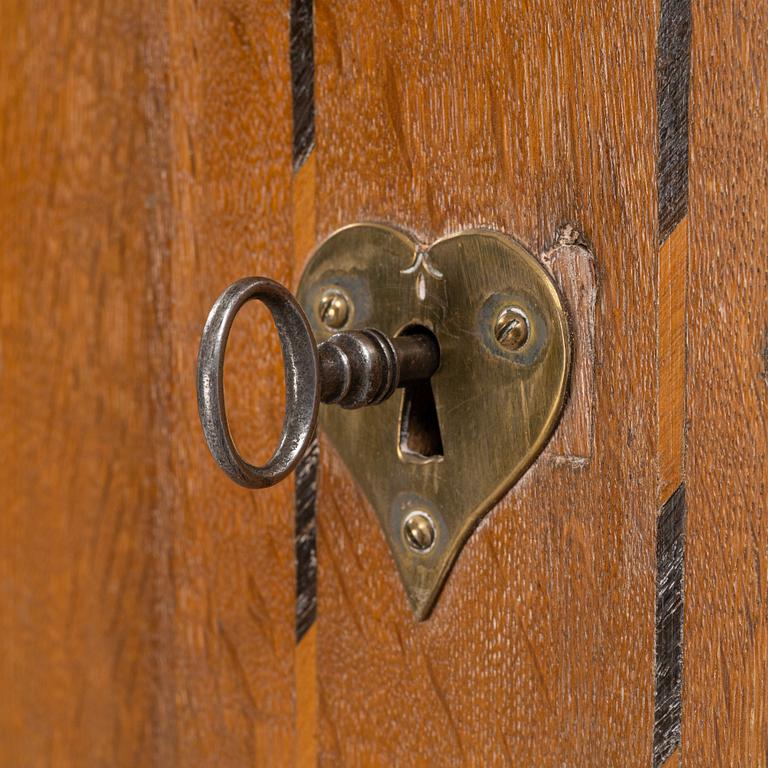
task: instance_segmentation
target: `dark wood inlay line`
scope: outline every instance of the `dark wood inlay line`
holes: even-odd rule
[[[660,23],[657,42],[656,75],[657,81],[658,150],[657,167],[659,242],[663,243],[686,214],[688,205],[688,122],[691,44],[691,13],[690,0],[662,0]]]
[[[313,0],[291,0],[290,17],[290,49],[293,115],[293,133],[292,154],[294,170],[298,170],[311,152],[315,142],[314,75],[314,43]]]
[[[298,643],[315,621],[317,600],[316,580],[317,574],[316,529],[316,503],[319,448],[316,437],[307,452],[300,462],[295,475],[295,548],[296,570],[296,639]]]
[[[296,585],[295,628],[297,644],[314,623],[316,613],[316,525],[315,520],[317,487],[318,443],[316,438],[299,464],[295,476],[295,539]],[[294,172],[298,172],[313,150],[315,141],[314,76],[314,33],[313,0],[291,0],[290,11],[290,51],[293,129],[292,136],[292,159]]]
[[[656,635],[655,693],[653,761],[654,768],[661,766],[665,759],[681,744],[681,709],[683,650],[685,513],[685,487],[682,483],[664,505],[657,520]]]

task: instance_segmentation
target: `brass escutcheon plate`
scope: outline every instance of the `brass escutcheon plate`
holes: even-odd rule
[[[320,425],[365,494],[381,524],[417,620],[426,619],[463,544],[479,520],[527,470],[554,431],[564,403],[570,364],[570,343],[566,312],[555,284],[539,262],[514,240],[491,230],[472,230],[445,237],[426,247],[403,232],[379,224],[356,224],[337,231],[316,250],[302,277],[297,294],[320,343],[338,329],[327,329],[319,315],[322,294],[333,288],[349,299],[345,329],[375,328],[394,337],[414,325],[433,331],[440,346],[441,364],[430,381],[443,451],[424,455],[408,447],[401,422],[406,389],[379,405],[354,411],[322,406]],[[405,528],[418,510],[426,513],[434,523],[433,540],[419,551],[409,539]],[[524,318],[506,338],[505,318]]]

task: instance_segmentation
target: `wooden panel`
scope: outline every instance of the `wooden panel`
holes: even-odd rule
[[[490,225],[515,235],[536,254],[552,243],[559,226],[570,221],[592,243],[600,289],[595,314],[594,442],[592,462],[582,467],[541,459],[477,530],[462,553],[431,619],[414,624],[376,520],[328,445],[323,445],[319,522],[318,649],[321,765],[650,765],[652,748],[656,470],[656,204],[654,56],[658,13],[657,4],[573,2],[363,3],[317,0],[317,216],[320,235],[357,219],[386,219],[408,227],[427,240],[464,226]]]
[[[155,556],[167,543],[161,522],[170,506],[159,484],[167,425],[163,376],[170,360],[165,340],[163,300],[167,274],[164,264],[168,203],[159,174],[158,129],[151,115],[163,102],[146,72],[152,68],[151,54],[163,27],[153,3],[112,2],[105,4],[62,0],[56,3],[4,3],[0,35],[0,496],[0,764],[10,766],[149,765],[167,724],[158,718],[156,683],[166,646],[156,621],[157,573]]]
[[[766,759],[768,660],[765,505],[768,438],[768,274],[765,267],[765,132],[768,11],[754,1],[695,6],[690,189],[687,168],[686,0],[634,3],[475,0],[448,3],[317,0],[317,133],[313,128],[311,4],[305,0],[167,0],[36,3],[13,0],[4,6],[0,40],[0,752],[2,765],[486,765],[762,765]],[[213,464],[200,435],[194,399],[194,368],[200,330],[211,301],[228,282],[245,274],[266,273],[294,286],[316,238],[361,218],[403,224],[427,241],[465,226],[490,225],[515,235],[566,280],[582,359],[563,429],[525,478],[482,523],[467,545],[430,620],[415,624],[375,518],[329,445],[321,445],[319,618],[297,626],[291,484],[256,493],[234,487]],[[236,436],[248,455],[263,458],[277,437],[282,409],[278,345],[267,312],[249,306],[233,332],[227,389]],[[686,544],[683,735],[678,734],[683,540]],[[589,250],[560,238],[578,230]]]
[[[191,0],[174,0],[170,5],[169,88],[174,228],[171,246],[172,440],[171,468],[175,511],[169,523],[172,546],[168,566],[169,593],[165,607],[173,620],[173,718],[178,749],[172,764],[226,766],[287,764],[292,751],[294,627],[293,508],[291,482],[257,493],[235,486],[214,464],[202,440],[193,391],[198,336],[211,303],[229,282],[248,274],[266,274],[290,285],[292,281],[291,118],[288,0],[268,3],[234,0],[200,3]],[[264,461],[276,444],[283,413],[282,365],[277,338],[267,311],[250,304],[236,322],[230,342],[226,375],[228,406],[234,434],[245,455]]]
[[[768,274],[765,255],[768,160],[765,155],[768,57],[768,6],[761,2],[742,2],[734,4],[694,4],[690,188],[690,223],[691,239],[689,291],[687,496],[688,500],[685,593],[683,729],[683,765],[765,766],[768,743],[768,656],[767,571],[768,523],[765,518],[768,471]]]
[[[255,5],[249,2],[95,3],[83,1],[44,5],[19,2],[3,9],[0,85],[0,322],[2,330],[0,369],[2,526],[0,540],[1,579],[0,760],[4,765],[278,765],[290,758],[293,736],[293,509],[290,484],[259,495],[237,488],[214,466],[201,437],[195,402],[194,373],[199,333],[211,302],[228,281],[248,273],[266,272],[288,283],[292,280],[291,149],[288,1]],[[280,355],[267,312],[249,308],[233,332],[227,382],[236,434],[250,455],[263,456],[276,438],[281,418]]]

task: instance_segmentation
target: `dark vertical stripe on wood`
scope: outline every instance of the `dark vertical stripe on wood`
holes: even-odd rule
[[[290,19],[290,50],[293,108],[293,142],[292,149],[294,170],[299,169],[314,146],[315,138],[314,94],[313,0],[291,0]]]
[[[655,693],[653,760],[654,768],[658,768],[680,743],[681,727],[682,659],[684,592],[685,488],[682,483],[664,505],[659,515],[657,524],[656,637]]]
[[[306,632],[313,624],[316,616],[316,586],[317,568],[316,545],[316,509],[317,473],[319,453],[318,441],[316,437],[299,464],[295,476],[295,533],[296,583],[296,641],[300,641]]]
[[[656,74],[657,82],[658,148],[657,167],[659,242],[663,243],[686,214],[688,203],[688,119],[691,45],[691,15],[690,0],[661,0],[661,14],[657,45]]]
[[[295,622],[297,643],[314,623],[316,613],[316,580],[317,570],[316,547],[316,509],[317,473],[319,450],[316,437],[299,464],[295,476],[295,547],[296,569],[296,605]],[[293,126],[292,155],[294,171],[298,171],[313,149],[315,141],[314,96],[314,35],[313,0],[291,0],[290,15],[290,48]]]

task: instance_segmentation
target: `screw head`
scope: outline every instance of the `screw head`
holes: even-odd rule
[[[494,334],[497,341],[504,349],[512,351],[518,350],[527,342],[530,332],[528,319],[523,310],[515,306],[506,306],[498,313],[494,329]]]
[[[324,291],[320,299],[318,306],[318,315],[322,323],[327,327],[331,329],[338,329],[344,326],[349,318],[350,312],[350,302],[347,296],[340,290],[336,288],[331,288]]]
[[[411,550],[422,554],[427,552],[433,547],[436,537],[436,532],[434,522],[431,516],[426,512],[422,510],[414,510],[408,514],[403,523],[403,532],[406,543]]]

